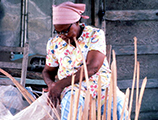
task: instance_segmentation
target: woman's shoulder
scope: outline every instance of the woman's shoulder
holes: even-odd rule
[[[101,29],[94,26],[88,25],[85,24],[85,29],[84,27],[85,32],[90,32],[94,34],[104,34],[104,31]]]
[[[56,36],[54,38],[52,37],[49,38],[47,42],[47,47],[51,47],[53,49],[57,49],[58,48],[62,45],[63,47],[63,43],[64,44],[62,39],[60,37]]]
[[[60,37],[56,36],[54,37],[50,37],[47,42],[47,44],[54,44],[55,43],[57,44],[63,41],[62,40]]]

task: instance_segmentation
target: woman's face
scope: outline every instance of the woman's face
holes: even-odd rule
[[[56,33],[57,32],[59,36],[60,37],[68,43],[70,39],[70,43],[74,42],[73,38],[76,37],[77,38],[79,34],[80,30],[79,27],[80,29],[79,24],[80,23],[74,23],[70,24],[60,24],[54,25]]]

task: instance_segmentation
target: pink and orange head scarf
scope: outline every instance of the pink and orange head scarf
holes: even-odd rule
[[[87,16],[83,16],[82,14],[85,10],[86,5],[85,4],[77,3],[73,3],[69,1],[67,2],[65,2],[57,6],[53,6],[55,5],[51,6],[53,7],[53,24],[69,24],[77,22],[81,17],[85,19],[86,19],[90,18]]]

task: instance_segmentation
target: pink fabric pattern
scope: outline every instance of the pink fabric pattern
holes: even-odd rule
[[[81,17],[85,19],[87,19],[90,17],[86,16],[82,15],[82,14],[85,10],[86,5],[85,4],[77,3],[73,3],[69,1],[67,2],[65,2],[57,6],[52,6],[53,8],[53,24],[69,24],[77,22]]]

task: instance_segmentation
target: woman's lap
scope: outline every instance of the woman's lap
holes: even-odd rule
[[[61,105],[61,120],[67,120],[67,119],[69,112],[70,107],[71,95],[71,91],[70,91],[66,93],[62,100]],[[118,120],[120,119],[123,106],[124,101],[124,97],[122,96],[117,96],[117,116]],[[82,106],[83,108],[84,106],[84,98],[81,96],[80,95],[78,109]],[[112,100],[111,109],[111,120],[113,120],[113,102]],[[104,105],[102,105],[101,110],[102,115],[104,111]],[[123,120],[125,119],[125,113],[127,112],[127,109],[125,109],[126,112],[124,112],[124,117],[123,117],[124,119]],[[107,100],[107,104],[106,106],[108,105],[108,101]],[[107,116],[107,112],[106,110],[106,114]],[[74,109],[74,106],[73,107]]]

